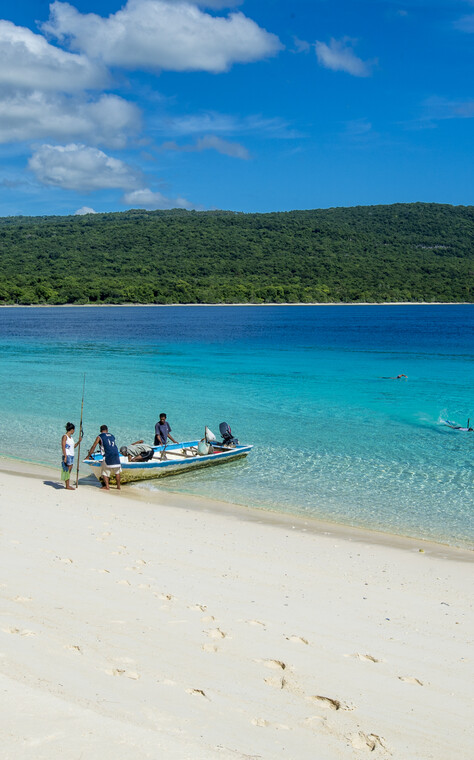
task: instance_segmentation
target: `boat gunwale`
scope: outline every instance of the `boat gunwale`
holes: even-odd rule
[[[253,447],[253,445],[240,445],[227,448],[221,445],[217,445],[225,450],[202,455],[198,454],[180,459],[175,459],[169,460],[165,459],[157,460],[152,459],[144,462],[120,462],[122,469],[133,470],[143,469],[145,472],[155,469],[164,469],[170,466],[190,465],[192,463],[213,461],[226,458],[235,458],[241,455],[246,455]],[[156,454],[162,451],[172,453],[173,450],[182,449],[188,447],[196,446],[201,442],[198,440],[174,444],[171,446],[157,446],[153,447]],[[96,453],[82,461],[92,468],[101,466],[103,459],[102,453]]]

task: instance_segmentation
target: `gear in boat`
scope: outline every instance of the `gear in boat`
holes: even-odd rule
[[[222,423],[219,427],[223,441],[218,443],[216,437],[206,426],[204,437],[200,440],[169,444],[153,447],[153,456],[147,461],[129,461],[127,456],[121,457],[121,482],[128,482],[177,474],[188,470],[233,460],[247,456],[251,449],[252,445],[241,445],[233,435],[228,423]],[[102,455],[95,454],[84,462],[91,467],[95,476],[99,478]]]

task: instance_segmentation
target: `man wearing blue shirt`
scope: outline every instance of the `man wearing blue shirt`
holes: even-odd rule
[[[120,454],[115,441],[115,437],[109,433],[107,425],[102,425],[100,429],[100,433],[96,438],[88,454],[89,459],[98,444],[103,455],[103,459],[101,467],[101,477],[104,481],[105,485],[101,486],[106,490],[110,490],[109,485],[110,476],[115,476],[118,490],[121,490],[120,481],[121,464],[120,463]]]
[[[160,414],[159,422],[156,423],[155,428],[155,433],[154,446],[165,445],[167,444],[168,438],[175,443],[179,443],[171,436],[171,428],[169,424],[166,420],[166,416],[165,412]]]

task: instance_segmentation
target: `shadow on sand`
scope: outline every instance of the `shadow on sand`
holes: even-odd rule
[[[79,485],[85,485],[100,488],[101,484],[95,477],[94,475],[88,475],[79,479]],[[66,490],[62,483],[49,480],[43,480],[43,484],[57,490]],[[73,480],[75,483],[75,478]]]

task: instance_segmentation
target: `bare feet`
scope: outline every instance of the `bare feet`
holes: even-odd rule
[[[66,488],[65,486],[66,490],[75,490],[74,488],[70,486],[66,486]]]

